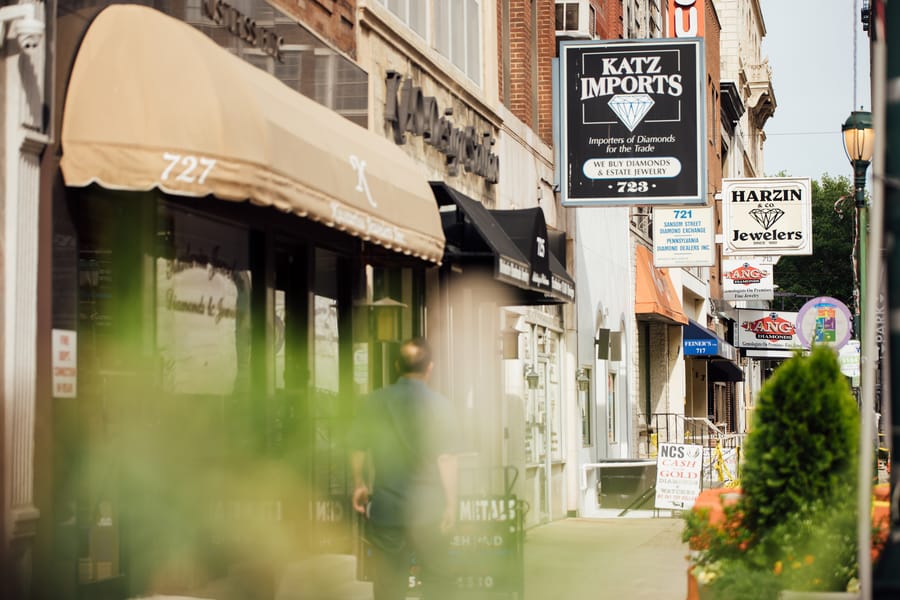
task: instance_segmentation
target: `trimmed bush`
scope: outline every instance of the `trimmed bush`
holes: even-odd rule
[[[827,503],[856,488],[856,461],[859,431],[859,417],[857,405],[846,379],[840,371],[836,353],[828,346],[815,346],[807,358],[798,354],[781,365],[762,388],[758,396],[753,425],[745,444],[745,460],[741,476],[743,523],[758,538],[763,538],[789,515],[802,511],[818,500]]]

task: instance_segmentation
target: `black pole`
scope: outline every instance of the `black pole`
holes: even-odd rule
[[[885,135],[884,174],[884,224],[889,315],[900,308],[900,187],[896,184],[900,178],[900,93],[894,91],[900,83],[900,1],[877,0],[876,11],[884,10],[883,41],[886,45],[886,67],[885,79],[881,88],[885,91],[885,131],[876,133]],[[898,477],[896,469],[891,470],[891,535],[873,574],[873,599],[900,598],[900,509],[896,495]],[[890,431],[892,452],[900,447],[900,380],[890,382]],[[888,317],[890,330],[888,338],[889,376],[900,373],[900,323]]]

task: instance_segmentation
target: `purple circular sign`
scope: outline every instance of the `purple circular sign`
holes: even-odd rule
[[[850,312],[846,305],[834,297],[815,297],[802,306],[798,314],[796,325],[797,335],[804,348],[809,349],[813,343],[820,344],[827,344],[836,349],[841,349],[851,338],[852,321]]]

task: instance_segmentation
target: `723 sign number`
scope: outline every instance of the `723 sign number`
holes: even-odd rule
[[[648,191],[649,187],[647,181],[618,181],[616,184],[618,193],[643,193]]]

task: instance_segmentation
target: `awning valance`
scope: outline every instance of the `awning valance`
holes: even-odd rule
[[[739,366],[734,362],[730,360],[720,359],[713,359],[708,362],[707,369],[708,378],[710,381],[727,382],[736,382],[743,381],[743,373]]]
[[[688,319],[688,324],[683,327],[683,350],[685,356],[693,356],[703,358],[720,358],[732,361],[737,359],[737,352],[735,348],[715,333],[692,319]]]
[[[191,26],[144,6],[111,5],[98,14],[81,43],[69,81],[61,131],[63,177],[68,186],[84,186],[95,183],[107,188],[138,191],[157,188],[169,194],[197,197],[211,195],[224,200],[245,201],[293,213],[401,253],[439,263],[443,254],[444,237],[434,199],[424,175],[410,157],[388,140],[358,126],[286,86],[272,76],[234,56]]]
[[[652,252],[644,246],[637,244],[636,251],[635,313],[638,318],[643,320],[658,321],[676,325],[686,325],[689,321],[683,311],[681,303],[666,268],[656,268],[653,264]]]

